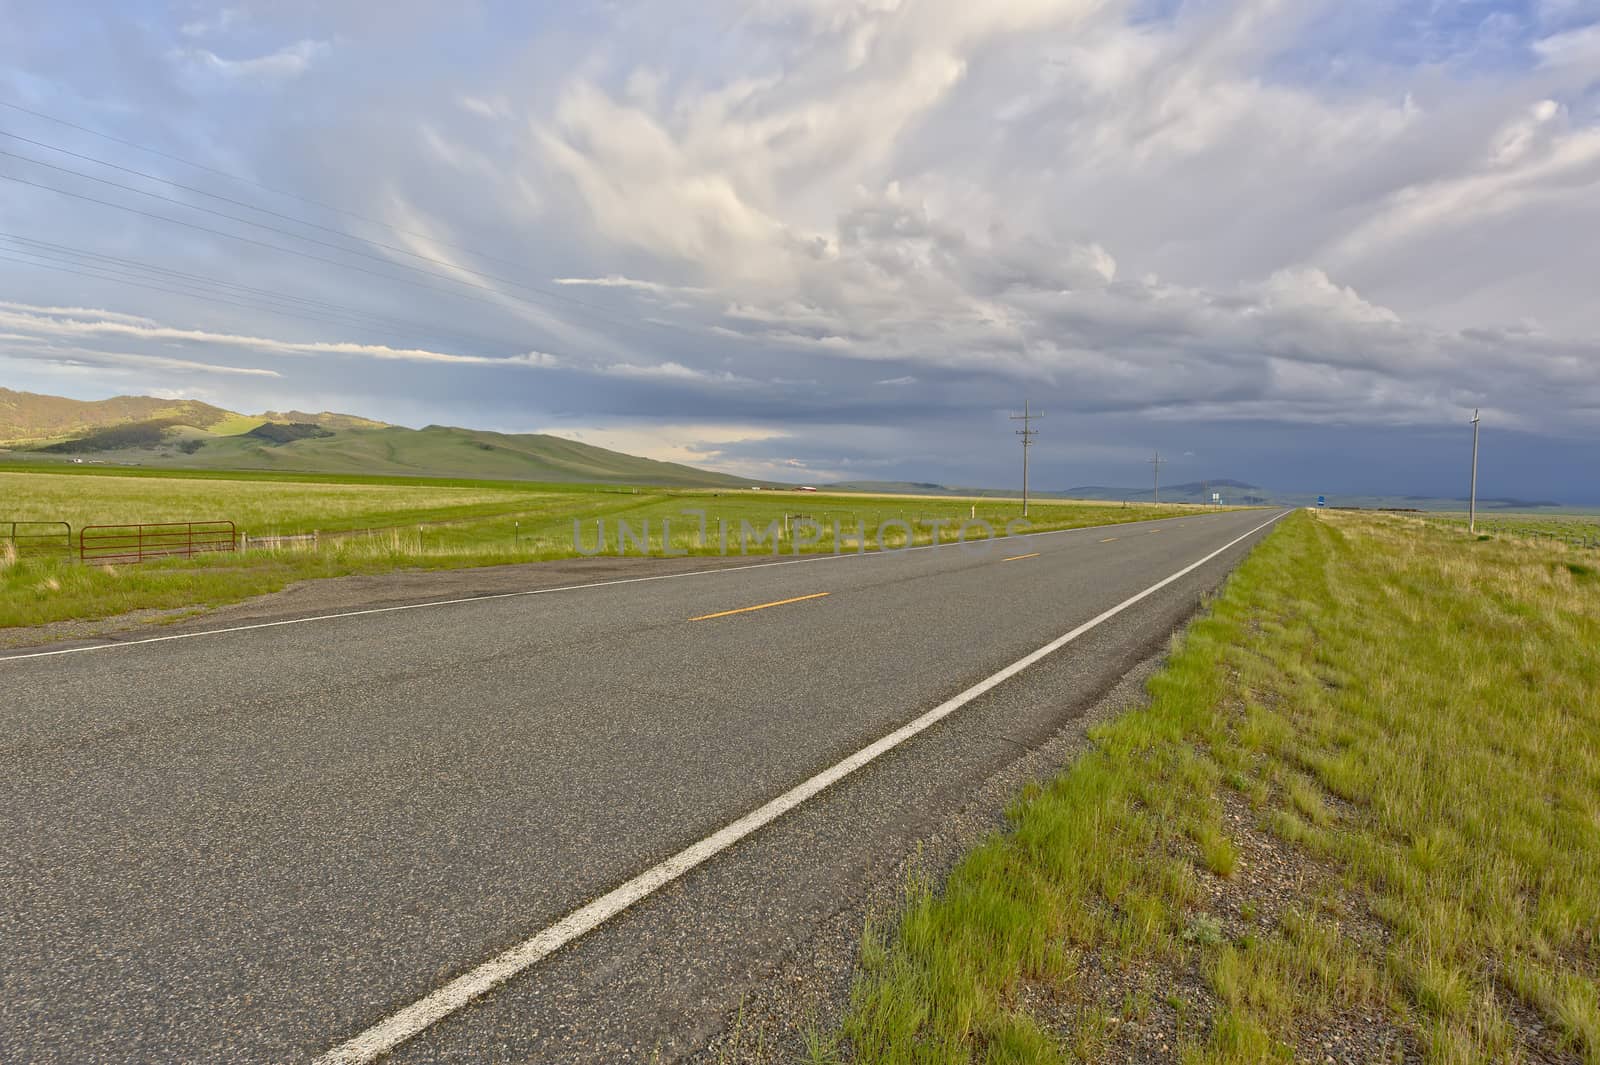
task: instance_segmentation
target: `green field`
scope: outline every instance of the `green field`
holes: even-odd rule
[[[1495,514],[1477,517],[1476,527],[1478,534],[1508,536],[1528,539],[1557,541],[1576,547],[1600,549],[1600,514]],[[1468,514],[1451,512],[1444,514],[1430,514],[1425,520],[1463,529],[1468,527]]]
[[[903,914],[867,932],[850,1012],[837,1034],[814,1040],[817,1058],[874,1063],[1182,1060],[1185,1064],[1319,1061],[1600,1062],[1600,566],[1588,551],[1508,539],[1475,540],[1456,529],[1408,517],[1300,513],[1287,518],[1238,570],[1149,685],[1150,703],[1093,731],[1091,752],[1014,801],[1009,828],[968,855],[943,885],[912,884]]]
[[[142,522],[232,520],[251,547],[237,553],[124,565],[85,564],[30,543],[0,541],[0,628],[112,616],[137,610],[214,606],[280,588],[295,580],[400,569],[454,568],[573,557],[575,521],[580,525],[586,550],[596,546],[596,522],[605,522],[607,553],[616,554],[619,519],[639,531],[649,522],[651,552],[661,554],[663,521],[670,521],[673,553],[719,554],[718,520],[729,528],[729,552],[738,553],[743,522],[763,531],[776,522],[782,552],[793,552],[800,517],[822,526],[822,536],[801,550],[832,552],[835,521],[847,535],[864,521],[871,530],[892,519],[917,524],[916,544],[931,542],[928,520],[955,521],[975,515],[1000,529],[1022,513],[1017,502],[785,492],[726,491],[368,477],[66,468],[44,472],[0,468],[0,535],[15,521],[67,521],[74,527]],[[1075,503],[1053,500],[1032,505],[1032,529],[1071,528],[1195,512],[1194,507]],[[708,541],[701,544],[699,522],[685,510],[705,511]],[[317,541],[272,542],[270,538],[314,533]],[[770,541],[749,547],[752,554],[772,553]],[[892,531],[891,547],[904,543],[902,532]]]

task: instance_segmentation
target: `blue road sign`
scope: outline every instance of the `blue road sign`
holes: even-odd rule
[[[1325,496],[1319,495],[1317,501],[1317,505],[1320,507],[1326,507],[1326,500]]]

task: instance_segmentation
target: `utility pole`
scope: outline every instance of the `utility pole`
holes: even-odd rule
[[[1043,417],[1043,414],[1031,414],[1029,403],[1025,398],[1024,414],[1020,415],[1011,415],[1009,420],[1022,421],[1023,427],[1015,432],[1022,439],[1023,455],[1023,517],[1028,516],[1028,480],[1029,452],[1039,431],[1032,428],[1032,422]]]
[[[1153,502],[1159,503],[1159,468],[1163,461],[1160,456],[1158,449],[1150,461],[1153,467],[1154,479]]]
[[[1473,450],[1471,480],[1471,488],[1469,504],[1469,534],[1475,534],[1476,486],[1477,482],[1479,429],[1480,415],[1479,410],[1475,408],[1474,415],[1471,420],[1473,427]]]

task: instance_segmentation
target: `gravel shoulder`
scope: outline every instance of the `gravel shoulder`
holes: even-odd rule
[[[725,1028],[684,1060],[700,1065],[769,1065],[813,1060],[807,1041],[836,1032],[847,1008],[863,933],[869,923],[893,923],[899,915],[907,884],[916,879],[941,884],[966,852],[991,834],[1007,829],[1006,807],[1029,782],[1049,780],[1087,748],[1091,729],[1146,701],[1145,684],[1166,660],[1164,649],[1145,658],[1040,746],[1020,750],[1016,760],[972,789],[966,804],[898,854],[883,854],[877,867],[864,875],[856,892],[807,940],[801,942],[750,990],[741,1008],[727,1018]]]

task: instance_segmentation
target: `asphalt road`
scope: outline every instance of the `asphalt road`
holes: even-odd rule
[[[0,662],[0,1061],[311,1061],[1045,645],[1243,536],[1214,559],[1160,588],[489,992],[423,1028],[386,1061],[667,1061],[697,1048],[737,1006],[744,988],[839,906],[876,853],[903,846],[968,787],[1049,735],[1171,632],[1259,538],[1270,511],[1214,514],[1024,538],[984,553],[955,548],[834,558],[323,619]]]

